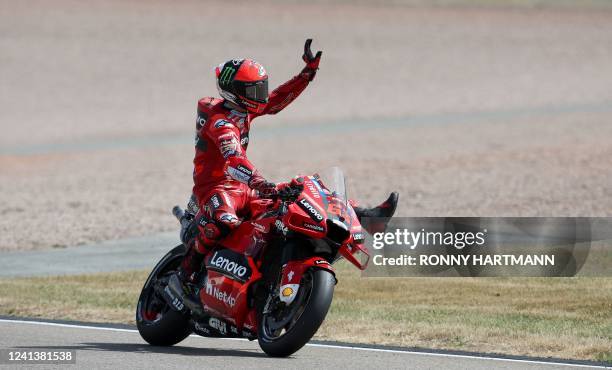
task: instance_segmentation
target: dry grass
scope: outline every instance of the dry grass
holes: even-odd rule
[[[339,282],[332,308],[325,323],[316,335],[318,339],[502,353],[511,354],[612,361],[612,278],[482,278],[478,279],[462,278],[361,279],[357,270],[341,263],[338,267]],[[0,314],[8,315],[104,322],[134,323],[134,305],[147,272],[127,272],[79,276],[8,279],[0,280]]]
[[[333,306],[325,326],[318,333],[319,337],[336,340],[477,351],[570,358],[609,360],[612,349],[612,278],[416,278],[394,279],[382,278],[360,279],[358,273],[343,267],[341,272]]]

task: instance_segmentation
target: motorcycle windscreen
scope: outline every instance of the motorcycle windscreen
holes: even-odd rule
[[[347,232],[351,224],[350,218],[347,212],[348,210],[348,198],[345,179],[343,172],[339,167],[333,167],[319,173],[319,181],[321,186],[325,188],[326,195],[325,200],[326,213],[328,220],[335,224],[344,230],[342,233]]]
[[[333,167],[325,169],[318,174],[323,186],[330,191],[332,196],[340,202],[346,205],[348,201],[348,195],[347,193],[345,177],[342,170],[338,167]]]

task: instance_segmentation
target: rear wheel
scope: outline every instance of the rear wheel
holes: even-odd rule
[[[335,282],[335,278],[331,272],[319,269],[311,269],[304,273],[297,296],[291,304],[287,306],[279,302],[277,295],[271,294],[261,312],[258,327],[258,342],[263,351],[272,357],[287,357],[302,348],[314,335],[324,320],[332,301]]]
[[[180,342],[186,338],[191,332],[189,324],[188,317],[172,309],[156,291],[156,285],[165,285],[170,275],[174,273],[178,267],[187,250],[184,244],[176,247],[163,257],[150,274],[142,290],[138,301],[136,313],[136,319],[137,327],[142,338],[150,344],[157,346],[171,346]]]

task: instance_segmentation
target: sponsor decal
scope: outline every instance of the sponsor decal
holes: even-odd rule
[[[216,318],[212,317],[209,320],[209,326],[217,330],[224,336],[227,332],[227,327],[226,323]]]
[[[292,270],[288,273],[287,278],[288,276],[288,282],[292,282],[291,281],[294,275],[295,274],[293,270]]]
[[[281,234],[286,235],[288,231],[288,229],[284,223],[280,220],[276,220],[275,222],[275,226],[276,228]]]
[[[308,181],[307,180],[306,185],[311,194],[314,198],[319,199],[320,197],[319,191],[318,190],[313,183],[313,181]]]
[[[241,135],[240,142],[241,146],[246,149],[249,143],[249,138],[248,133],[245,133]]]
[[[236,100],[236,96],[235,95],[224,90],[221,90],[220,93],[221,97],[230,101],[234,101]]]
[[[223,213],[219,218],[219,220],[225,223],[234,224],[238,223],[239,222],[239,218],[235,215],[230,213]]]
[[[314,262],[316,265],[323,264],[328,264],[329,262],[325,260],[317,260]]]
[[[304,198],[303,198],[298,202],[298,206],[299,206],[314,220],[318,222],[322,222],[324,218],[322,214],[309,202]]]
[[[207,120],[207,117],[204,115],[200,113],[199,112],[196,121],[196,129],[198,130],[202,128],[205,124]]]
[[[205,293],[208,295],[213,297],[219,301],[231,307],[234,307],[236,303],[236,298],[231,296],[228,292],[223,291],[217,287],[212,285],[208,280],[205,287]]]
[[[365,238],[363,233],[359,232],[360,233],[354,233],[353,236],[353,240],[354,240],[356,244],[363,244]]]
[[[253,175],[252,170],[241,164],[240,163],[237,167],[237,171],[238,170],[242,172],[250,177]]]
[[[251,176],[244,173],[244,172],[240,171],[236,168],[230,166],[227,169],[229,176],[236,180],[241,182],[247,184],[251,178]]]
[[[286,304],[290,304],[295,298],[297,294],[299,288],[299,284],[285,284],[280,287],[279,298],[280,300]]]
[[[319,225],[309,223],[305,222],[304,221],[303,225],[305,228],[316,231],[322,232],[324,231],[324,227]]]
[[[224,119],[217,119],[219,120],[215,121],[214,126],[216,128],[221,128],[227,126],[233,126],[232,123]]]
[[[257,106],[256,104],[244,99],[241,99],[241,103],[247,106],[248,107],[252,108],[256,108]]]
[[[293,289],[290,287],[285,287],[281,293],[283,297],[288,297],[292,295],[293,293]]]
[[[214,194],[210,199],[208,203],[210,208],[212,208],[212,210],[216,210],[222,206],[223,204],[222,198],[218,195],[220,194]]]
[[[220,136],[219,147],[222,155],[226,158],[231,155],[237,153],[239,144],[238,140],[234,134],[224,135]]]
[[[229,85],[230,81],[231,82],[236,71],[236,68],[234,68],[229,66],[225,66],[221,72],[219,76],[219,84],[224,86]],[[236,63],[234,63],[234,59],[233,64],[237,66],[241,63],[240,62]]]
[[[252,271],[245,257],[242,255],[226,249],[222,249],[215,252],[207,264],[207,268],[221,273],[242,282],[247,281],[251,276]]]
[[[195,330],[199,332],[203,332],[205,334],[209,335],[211,334],[210,330],[206,327],[201,325],[200,323],[196,322],[194,328],[195,326]]]
[[[258,74],[261,78],[262,77],[266,74],[266,72],[263,66],[261,65],[259,65]]]
[[[168,285],[164,289],[165,293],[172,299],[171,305],[172,304],[176,310],[181,311],[184,309],[184,305],[182,301],[177,297],[173,294]]]

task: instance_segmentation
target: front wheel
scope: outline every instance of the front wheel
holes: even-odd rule
[[[331,272],[319,269],[312,269],[303,274],[298,294],[295,299],[289,306],[270,309],[270,302],[263,308],[263,312],[259,315],[258,332],[258,342],[263,351],[272,357],[287,357],[302,348],[314,335],[324,320],[331,304],[335,285],[335,278]]]
[[[172,309],[156,291],[155,287],[159,284],[163,285],[167,284],[168,277],[175,272],[186,252],[186,248],[183,244],[176,247],[163,257],[150,274],[142,290],[138,301],[136,315],[136,321],[138,330],[142,338],[150,344],[157,346],[171,346],[180,342],[186,338],[191,332],[188,320],[186,316]]]

